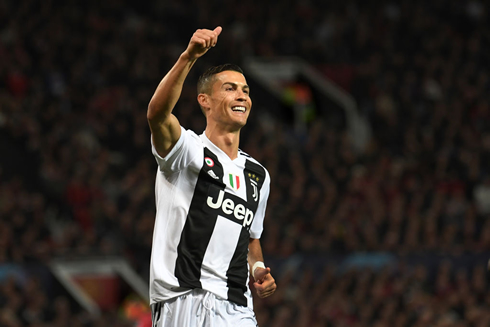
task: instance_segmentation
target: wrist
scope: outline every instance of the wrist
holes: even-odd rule
[[[192,58],[191,54],[190,54],[187,50],[180,54],[179,60],[183,62],[187,65],[191,65],[192,66],[197,59],[198,58]]]
[[[266,268],[264,262],[260,261],[256,261],[252,268],[252,275],[254,278],[255,280],[255,271],[257,268],[261,268],[265,269]]]
[[[183,60],[194,63],[198,58],[196,55],[188,51],[190,50],[186,49],[185,51],[181,53],[180,58],[182,60]]]
[[[181,53],[180,58],[182,60],[187,61],[191,61],[191,57],[188,51],[186,49],[185,51]]]

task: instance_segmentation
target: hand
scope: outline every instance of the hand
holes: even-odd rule
[[[193,35],[191,39],[185,52],[191,60],[195,60],[205,54],[210,48],[215,46],[217,42],[218,37],[222,31],[222,27],[218,26],[214,30],[202,29],[198,29]]]
[[[270,273],[270,267],[265,268],[257,267],[254,273],[255,278],[254,286],[256,290],[259,297],[262,298],[268,297],[274,293],[277,287],[275,280]]]

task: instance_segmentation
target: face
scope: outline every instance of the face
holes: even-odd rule
[[[216,79],[213,85],[211,95],[207,95],[207,102],[209,109],[207,116],[208,120],[212,120],[219,124],[228,127],[232,130],[239,129],[245,125],[252,106],[252,102],[249,95],[250,91],[245,78],[241,73],[234,71],[226,71],[216,74]]]

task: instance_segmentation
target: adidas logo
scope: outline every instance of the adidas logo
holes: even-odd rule
[[[208,173],[211,177],[215,179],[219,179],[219,177],[213,172],[215,171],[209,170]]]

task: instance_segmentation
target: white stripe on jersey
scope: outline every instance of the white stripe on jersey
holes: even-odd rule
[[[222,298],[226,299],[228,290],[226,281],[227,279],[226,274],[229,262],[231,261],[237,245],[238,237],[233,237],[240,235],[241,226],[221,216],[218,216],[214,230],[205,254],[201,270],[201,282],[203,289],[215,289],[214,293]],[[215,282],[218,275],[223,280],[219,283]],[[230,237],[222,237],[228,235]]]

